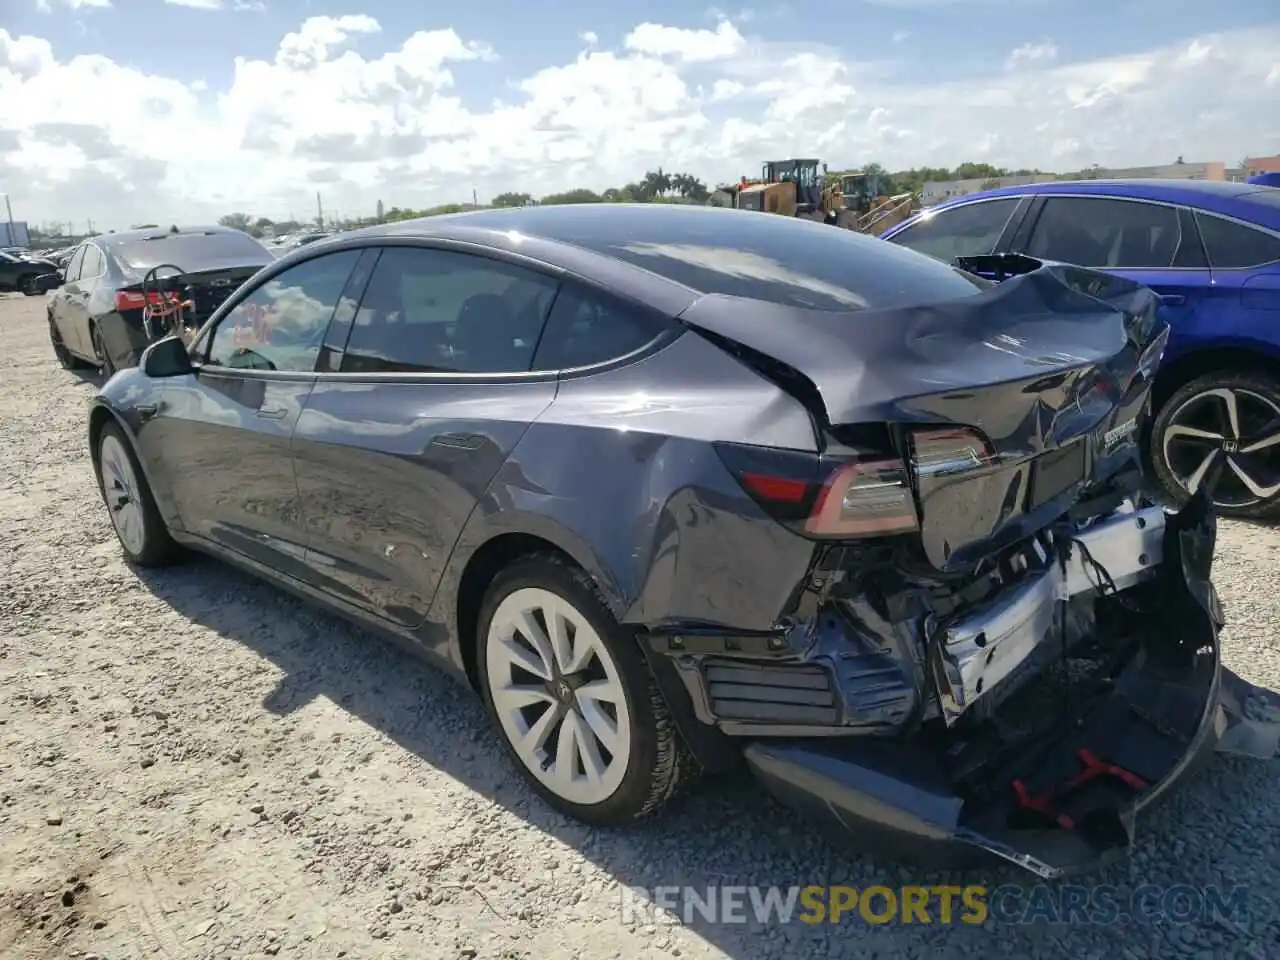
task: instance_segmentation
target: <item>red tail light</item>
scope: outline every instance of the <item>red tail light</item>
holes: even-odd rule
[[[919,515],[912,480],[955,476],[994,464],[996,454],[980,432],[964,428],[939,428],[909,431],[910,470],[900,458],[882,453],[840,458],[738,444],[716,444],[717,452],[743,488],[771,517],[806,537],[826,539],[852,539],[898,535],[919,531]]]
[[[904,467],[899,460],[875,460],[849,463],[837,469],[824,485],[805,524],[805,531],[812,536],[843,538],[886,536],[912,532],[918,529],[916,506]]]
[[[153,306],[172,305],[178,301],[178,294],[171,292],[161,293],[157,291],[152,291],[145,295],[139,291],[116,291],[114,300],[116,311],[140,310],[149,304]]]
[[[717,450],[744,490],[774,519],[805,536],[826,539],[846,539],[894,535],[918,530],[916,507],[903,463],[883,456],[854,459],[828,459],[817,455],[738,444],[717,444]]]

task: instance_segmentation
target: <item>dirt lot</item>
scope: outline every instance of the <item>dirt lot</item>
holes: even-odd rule
[[[541,958],[770,957],[872,956],[1275,957],[1280,879],[1280,765],[1220,760],[1141,822],[1134,860],[1096,879],[1129,891],[1143,884],[1249,884],[1249,915],[1232,921],[960,927],[847,923],[839,926],[624,922],[620,889],[631,885],[936,883],[944,879],[837,853],[742,777],[707,783],[651,826],[626,832],[597,832],[555,817],[523,787],[495,747],[478,704],[466,691],[352,628],[209,560],[155,575],[125,567],[93,483],[86,451],[83,408],[96,383],[59,369],[49,348],[42,298],[0,297],[0,723],[0,958],[56,957]],[[1231,620],[1226,659],[1249,680],[1280,689],[1280,530],[1224,524],[1216,576]],[[1018,875],[995,873],[969,880],[996,885]]]

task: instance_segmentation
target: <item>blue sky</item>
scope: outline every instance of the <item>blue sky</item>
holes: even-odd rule
[[[855,59],[877,59],[893,51],[892,36],[908,32],[913,57],[903,76],[923,80],[962,78],[986,73],[1016,46],[1049,37],[1058,47],[1060,60],[1092,59],[1148,49],[1201,34],[1277,23],[1280,6],[1270,9],[1267,0],[1223,0],[1215,5],[1191,0],[926,0],[810,0],[804,3],[706,7],[661,0],[635,7],[574,0],[559,0],[535,15],[535,5],[517,0],[492,0],[483,4],[454,3],[433,11],[416,4],[369,0],[359,3],[312,0],[272,0],[265,10],[226,16],[224,11],[196,9],[156,0],[118,0],[114,8],[67,10],[53,0],[54,14],[42,14],[34,0],[4,0],[19,10],[5,17],[10,32],[34,34],[52,40],[61,55],[105,53],[118,62],[144,69],[155,68],[159,46],[143,38],[172,31],[181,39],[164,60],[166,74],[222,86],[230,80],[234,55],[270,59],[281,37],[309,16],[361,13],[376,17],[384,30],[360,45],[366,57],[384,53],[413,31],[452,27],[465,37],[485,39],[502,53],[502,62],[460,84],[464,98],[480,106],[502,91],[504,76],[522,76],[548,64],[569,61],[582,47],[578,34],[592,30],[606,47],[617,43],[640,21],[683,27],[707,27],[722,12],[773,40],[828,43]]]
[[[600,187],[635,177],[657,162],[711,179],[729,179],[768,156],[819,154],[837,164],[952,165],[968,159],[1045,168],[1169,162],[1168,153],[1235,163],[1242,155],[1280,152],[1280,6],[1261,0],[1227,0],[1215,6],[1187,0],[833,0],[709,8],[657,0],[636,13],[623,6],[563,0],[540,13],[509,0],[421,9],[409,4],[268,0],[252,11],[243,0],[0,0],[0,177],[13,170],[30,182],[29,199],[50,217],[91,205],[110,218],[156,202],[212,211],[230,203],[277,211],[319,187],[344,206],[369,204],[377,197],[411,206],[456,199],[460,176],[481,194],[502,189],[518,176],[531,192],[582,184]],[[317,61],[286,68],[276,56],[283,40],[300,32],[322,51]],[[151,146],[136,134],[155,125],[182,133],[184,145]],[[635,29],[644,22],[672,29],[644,40]],[[415,33],[430,34],[428,47],[403,48]],[[237,77],[237,58],[257,62]],[[718,53],[704,46],[725,30]]]

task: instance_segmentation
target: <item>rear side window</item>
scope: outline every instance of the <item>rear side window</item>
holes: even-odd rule
[[[993,252],[1019,201],[1017,197],[964,204],[924,215],[912,225],[890,238],[891,242],[944,261],[951,261],[959,257],[977,256]]]
[[[87,244],[84,249],[84,255],[79,273],[78,278],[84,280],[95,278],[104,272],[104,266],[102,254],[93,244]]]
[[[405,247],[384,248],[358,308],[341,366],[342,372],[430,372],[497,373],[528,372],[549,310],[559,285],[557,280],[511,263],[448,250]]]
[[[1060,261],[1090,268],[1136,269],[1169,268],[1173,263],[1181,238],[1181,229],[1176,207],[1166,205],[1111,198],[1054,196],[1045,201],[1026,252],[1036,258]]]
[[[1280,238],[1250,226],[1197,210],[1196,217],[1209,262],[1211,267],[1222,269],[1254,267],[1280,260]]]
[[[550,371],[582,367],[606,362],[636,351],[655,340],[665,329],[661,321],[613,298],[567,284],[557,296],[535,356],[533,369]]]

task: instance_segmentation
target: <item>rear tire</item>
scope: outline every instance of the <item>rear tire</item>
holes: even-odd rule
[[[95,323],[92,327],[92,342],[104,379],[109,379],[117,372],[117,368],[108,351],[103,340],[99,326]]]
[[[182,557],[183,551],[168,531],[130,442],[116,423],[107,423],[98,437],[97,467],[100,490],[116,535],[126,559],[139,567],[158,567],[170,565]]]
[[[1176,501],[1184,504],[1196,490],[1209,483],[1216,514],[1227,518],[1262,519],[1280,515],[1280,382],[1262,374],[1224,370],[1202,376],[1182,386],[1164,403],[1151,426],[1149,454],[1157,479]]]
[[[643,657],[635,636],[611,615],[596,585],[584,572],[552,554],[523,558],[498,574],[488,590],[480,612],[476,649],[481,693],[505,749],[533,789],[555,809],[578,820],[600,826],[624,825],[657,812],[675,793],[690,765],[671,713]]]
[[[19,279],[18,286],[18,290],[26,296],[38,296],[41,292],[38,282],[38,275],[34,274],[26,274]]]

